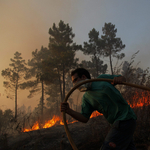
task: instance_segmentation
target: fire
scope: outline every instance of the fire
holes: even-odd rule
[[[133,97],[133,101],[132,105],[130,102],[129,105],[133,108],[139,107],[146,106],[150,105],[150,92],[143,92],[139,93],[137,91]],[[27,132],[40,129],[45,128],[49,128],[53,126],[57,123],[57,124],[64,125],[63,121],[62,120],[59,116],[54,115],[52,119],[47,121],[44,125],[40,125],[38,121],[35,123],[31,129],[24,129],[23,132]],[[95,111],[91,114],[90,118],[96,117],[100,115],[103,115],[97,111]],[[78,121],[68,122],[68,119],[67,122],[66,120],[67,124],[70,124],[76,122]]]
[[[55,116],[55,114],[52,119],[48,121],[47,121],[43,127],[44,128],[49,128],[55,125],[57,123],[55,122],[61,121],[59,116]]]
[[[44,125],[40,125],[38,121],[35,123],[31,129],[24,129],[23,132],[27,132],[40,129],[43,128],[49,128],[55,125],[57,123],[55,122],[60,122],[61,125],[62,123],[62,121],[59,116],[54,115],[52,119],[47,121],[47,123],[46,121]]]
[[[90,118],[96,117],[102,115],[104,115],[98,112],[99,111],[95,111],[91,114]]]
[[[133,104],[129,103],[130,107],[134,108],[146,106],[150,105],[150,92],[146,91],[144,92],[135,92],[135,95],[133,97],[133,103],[131,103]]]
[[[38,121],[33,125],[34,126],[30,129],[24,129],[23,132],[27,132],[40,129]]]
[[[43,126],[39,124],[38,120],[33,126],[31,129],[24,129],[23,132],[27,132],[40,129],[45,128],[49,128],[53,126],[57,123],[61,125],[65,125],[64,124],[62,120],[59,116],[54,115],[52,119],[47,121],[46,123],[45,121],[45,124]],[[97,111],[96,111],[94,112],[93,112],[90,118],[96,117],[100,115],[103,115],[101,114]],[[67,124],[71,124],[77,122],[79,121],[74,120],[76,121],[68,122],[68,119],[67,122],[66,120]]]

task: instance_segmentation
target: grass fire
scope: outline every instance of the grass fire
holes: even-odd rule
[[[57,126],[59,124],[60,125],[64,125],[63,121],[62,121],[61,117],[54,115],[53,118],[45,122],[44,125],[40,125],[40,123],[38,121],[36,122],[35,123],[32,127],[33,128],[27,129],[28,128],[23,129],[23,132],[27,132],[35,130],[38,130],[44,128],[49,128],[53,126],[57,123]],[[100,115],[103,115],[98,112],[96,110],[95,113],[94,111],[90,117],[91,118],[96,117]],[[68,122],[67,120],[68,125],[69,124],[73,124],[71,123],[78,122],[76,121]]]
[[[64,125],[62,118],[62,117],[55,115],[53,115],[52,119],[51,119],[47,121],[46,120],[44,124],[40,124],[40,121],[36,121],[32,127],[30,128],[25,128],[24,127],[23,132],[27,132],[41,129],[45,128],[49,128],[55,125]],[[133,96],[133,100],[132,102],[134,103],[130,103],[128,100],[129,105],[133,108],[136,108],[150,105],[150,92],[145,91],[140,93],[136,92],[135,91],[135,95]],[[91,114],[90,118],[96,117],[102,115],[102,114],[97,111],[95,111]],[[69,122],[67,119],[67,124],[71,124],[78,121],[76,121],[76,120]]]

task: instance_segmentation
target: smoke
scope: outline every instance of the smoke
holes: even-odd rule
[[[43,44],[44,48],[48,46],[49,38],[48,29],[55,23],[57,24],[61,19],[65,21],[70,19],[72,16],[75,17],[75,15],[71,15],[73,4],[68,0],[65,3],[60,0],[58,1],[50,0],[52,1],[45,0],[44,2],[39,0],[34,1],[36,0],[30,1],[31,0],[22,1],[16,0],[13,0],[9,1],[0,1],[1,5],[0,6],[0,16],[1,20],[0,25],[0,40],[1,42],[0,47],[1,53],[0,58],[2,63],[0,65],[0,69],[2,70],[8,67],[9,67],[10,59],[14,57],[14,52],[18,51],[22,53],[22,57],[27,60],[31,58],[32,57],[31,53],[36,49],[40,49]],[[14,108],[14,101],[9,99],[6,99],[6,97],[0,97],[4,104],[5,106],[6,104],[8,108]],[[33,103],[37,103],[37,102],[29,100],[27,100],[27,92],[25,92],[23,98],[22,95],[19,99],[18,103],[23,102],[32,104]],[[4,92],[3,83],[4,79],[1,75],[0,78],[1,82],[2,81],[0,84],[1,88],[1,93],[6,93]],[[62,11],[63,13],[65,17],[62,16]],[[66,9],[66,7],[68,8],[70,9]]]
[[[82,0],[78,1],[63,0],[43,0],[45,1],[37,0],[26,0],[22,1],[18,0],[0,0],[0,19],[1,17],[0,26],[0,61],[1,59],[0,67],[0,71],[8,67],[10,62],[10,58],[13,58],[15,52],[17,51],[22,53],[22,57],[27,60],[31,58],[31,53],[36,49],[40,49],[43,44],[44,47],[48,47],[49,37],[48,33],[49,29],[54,23],[58,26],[59,21],[62,20],[66,23],[69,23],[70,27],[72,27],[75,37],[74,39],[77,44],[83,44],[83,42],[88,41],[88,34],[90,30],[94,28],[102,34],[102,28],[105,22],[111,22],[116,25],[117,31],[117,37],[120,37],[126,46],[125,50],[123,51],[127,56],[122,60],[130,60],[131,55],[140,49],[140,51],[135,60],[138,62],[141,61],[139,65],[143,68],[148,67],[150,63],[149,54],[149,36],[150,32],[149,27],[149,2],[144,1],[144,2],[137,1],[136,6],[134,2],[120,2],[116,0],[112,2],[102,1],[86,1],[86,2]],[[0,98],[2,106],[5,105],[9,108],[14,107],[14,101],[5,98],[1,96]],[[0,93],[4,93],[3,83],[4,79],[1,75],[0,78],[1,82],[0,85],[1,89]],[[83,59],[90,59],[89,57],[82,55],[81,56],[79,52],[76,57],[80,57],[80,61]],[[26,98],[26,92],[21,98],[23,103],[27,101]],[[108,64],[110,62],[104,62]]]

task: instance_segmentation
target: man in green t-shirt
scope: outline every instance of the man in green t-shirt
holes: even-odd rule
[[[81,113],[75,111],[70,108],[68,103],[61,103],[61,112],[65,112],[77,120],[86,123],[89,119],[92,112],[96,110],[104,115],[104,116],[107,120],[112,126],[109,132],[106,137],[104,142],[101,148],[101,150],[107,150],[111,149],[120,150],[134,150],[136,149],[133,142],[133,135],[136,125],[136,116],[132,109],[124,99],[120,93],[115,87],[116,84],[121,84],[121,83],[126,81],[126,80],[123,76],[119,75],[108,75],[105,74],[98,76],[98,78],[102,78],[113,79],[113,83],[111,83],[103,81],[94,82],[85,84],[79,87],[79,90],[82,91],[82,87],[86,88],[87,89],[82,99],[82,107]],[[89,73],[86,69],[82,68],[77,68],[76,70],[72,71],[71,75],[73,84],[75,84],[84,80],[91,79],[91,77]]]

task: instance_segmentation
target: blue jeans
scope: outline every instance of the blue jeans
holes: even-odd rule
[[[120,121],[116,121],[112,126],[112,127],[107,135],[103,144],[100,150],[114,150],[112,149],[117,150],[136,150],[135,146],[133,142],[133,136],[136,126],[136,120],[130,119],[132,120]]]

